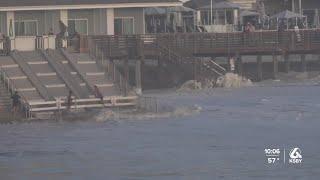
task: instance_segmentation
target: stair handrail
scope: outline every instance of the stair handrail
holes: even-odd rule
[[[133,89],[130,85],[128,79],[124,78],[124,76],[116,65],[113,61],[109,61],[110,64],[113,68],[111,73],[106,67],[105,67],[103,62],[105,57],[106,58],[107,58],[106,51],[104,51],[100,44],[94,39],[92,37],[88,36],[88,40],[90,41],[92,48],[89,48],[89,52],[90,56],[96,60],[104,69],[105,72],[110,76],[111,76],[113,81],[119,86],[121,92],[124,88],[126,96],[129,93],[127,92],[134,93],[134,95],[138,95],[131,89]],[[105,42],[108,43],[110,43],[110,41]],[[100,53],[100,58],[99,56]]]
[[[0,66],[0,69],[1,79],[7,87],[7,90],[11,93],[12,93],[17,90],[15,83],[12,81],[4,70],[2,66]],[[26,97],[22,94],[19,94],[19,95],[21,98],[21,103],[24,107],[27,113],[28,111],[29,113],[30,107],[30,106],[28,102]]]
[[[225,68],[218,64],[213,60],[209,61],[221,70],[224,72],[222,73],[226,73],[227,71]]]

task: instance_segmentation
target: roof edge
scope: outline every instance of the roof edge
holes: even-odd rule
[[[24,6],[0,7],[0,11],[19,11],[38,10],[58,10],[87,9],[92,9],[111,8],[135,8],[154,7],[164,7],[177,6],[181,6],[184,4],[181,2],[158,2],[156,3],[121,3],[115,4],[117,3],[109,4],[91,4],[71,5],[60,5],[40,6]]]

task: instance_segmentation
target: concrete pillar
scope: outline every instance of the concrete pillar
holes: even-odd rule
[[[197,21],[197,25],[201,25],[201,12],[199,9],[197,12],[197,18],[196,16]]]
[[[142,66],[141,60],[136,60],[135,71],[136,88],[136,90],[137,94],[141,95],[142,93],[142,79],[141,64]]]
[[[299,14],[303,15],[301,14],[303,14],[302,9],[302,0],[299,0]]]
[[[233,21],[234,25],[238,25],[239,14],[239,10],[238,9],[234,9],[233,13],[234,15],[234,20]]]
[[[128,92],[129,76],[129,62],[128,57],[126,57],[124,63],[124,74],[125,82],[126,82],[124,86],[124,93],[126,97]]]
[[[237,55],[237,62],[236,60],[237,64],[237,73],[242,76],[243,74],[243,67],[242,56],[241,55]]]
[[[285,53],[283,56],[285,65],[285,73],[288,73],[290,70],[290,65],[289,54]]]
[[[300,56],[301,62],[301,70],[302,72],[306,72],[307,71],[307,67],[306,56],[307,55],[303,54]]]
[[[60,20],[67,28],[68,26],[68,10],[60,10]],[[62,44],[61,44],[63,48],[67,48],[68,47],[68,43],[66,39],[62,39],[61,42],[62,40]]]
[[[9,37],[10,41],[10,50],[15,50],[15,13],[12,11],[8,11],[6,14],[7,30],[7,34],[5,34]]]
[[[14,38],[15,36],[15,13],[12,11],[8,11],[6,15],[7,19],[7,36],[11,37],[9,38]]]
[[[273,79],[277,79],[278,69],[278,59],[276,54],[271,55],[273,56]]]
[[[112,8],[108,8],[106,13],[107,15],[106,14],[107,18],[107,35],[114,35],[114,9]]]
[[[259,55],[257,57],[257,77],[258,81],[262,81],[263,80],[262,67],[262,57],[263,56]]]
[[[60,21],[64,23],[64,26],[65,24],[68,28],[68,10],[60,10]]]
[[[292,12],[295,12],[295,0],[292,0]]]

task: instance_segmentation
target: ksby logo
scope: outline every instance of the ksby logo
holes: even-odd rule
[[[290,151],[289,156],[290,156],[289,163],[296,164],[302,163],[302,154],[300,149],[298,148],[294,148]]]

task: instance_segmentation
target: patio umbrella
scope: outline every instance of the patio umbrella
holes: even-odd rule
[[[306,16],[296,13],[293,12],[288,10],[284,10],[286,11],[283,11],[279,13],[272,16],[271,15],[271,19],[284,19],[299,18],[305,18]]]
[[[283,19],[287,21],[287,29],[289,28],[288,25],[289,18],[290,19],[295,19],[296,23],[297,26],[298,20],[298,19],[302,19],[307,17],[306,16],[296,13],[293,12],[288,10],[284,10],[286,11],[283,11],[279,13],[272,16],[271,15],[271,19],[276,19],[277,23],[277,28],[279,28],[279,20]]]

